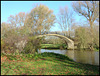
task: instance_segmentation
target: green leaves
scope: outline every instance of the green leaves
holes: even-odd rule
[[[29,53],[34,54],[38,48],[39,49],[41,46],[40,47],[41,42],[41,38],[37,38],[34,36],[28,38],[28,42],[25,47],[24,50],[25,50],[24,53]]]
[[[62,49],[60,48],[65,49],[67,48],[67,45],[65,44],[41,44],[41,48],[54,49]]]

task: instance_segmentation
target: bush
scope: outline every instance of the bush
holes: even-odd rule
[[[0,52],[4,53],[9,54],[7,53],[11,54],[13,51],[13,46],[12,48],[9,44],[5,43],[2,39],[1,41],[1,49],[2,51]]]
[[[1,40],[1,50],[3,50],[4,46],[4,42],[5,41]]]
[[[33,36],[31,37],[30,38],[29,36],[28,41],[24,49],[24,53],[30,53],[34,54],[39,47],[40,49],[41,38],[36,38]]]

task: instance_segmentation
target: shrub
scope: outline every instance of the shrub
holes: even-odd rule
[[[9,52],[9,54],[12,53],[13,47],[12,47],[8,44],[3,41],[5,40],[1,40],[1,49],[2,51],[0,52],[8,54]]]
[[[4,46],[4,42],[5,41],[1,40],[1,50],[3,50]]]
[[[30,38],[29,36],[28,41],[24,49],[24,53],[30,53],[34,54],[35,53],[37,49],[41,47],[40,45],[41,41],[41,38],[37,38],[33,36],[31,37]]]

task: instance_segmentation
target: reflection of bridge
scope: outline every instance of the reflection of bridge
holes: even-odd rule
[[[51,36],[55,36],[61,38],[66,41],[67,46],[68,44],[68,49],[74,49],[74,41],[65,36],[56,34],[45,34],[41,35],[37,35],[36,37],[38,38],[38,37]]]

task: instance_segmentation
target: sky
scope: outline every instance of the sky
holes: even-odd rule
[[[59,12],[59,8],[61,7],[65,7],[67,5],[69,9],[73,10],[71,6],[72,1],[1,1],[1,24],[3,22],[7,22],[9,16],[11,15],[15,15],[19,13],[19,12],[23,12],[27,13],[31,11],[31,10],[34,6],[35,4],[39,3],[40,5],[40,3],[45,5],[48,6],[49,9],[53,10],[55,15],[57,16]],[[56,23],[55,22],[54,26],[51,27],[50,31],[61,31],[61,29],[60,29],[58,24]],[[77,14],[75,16],[77,20],[77,21],[81,19],[80,18]]]

